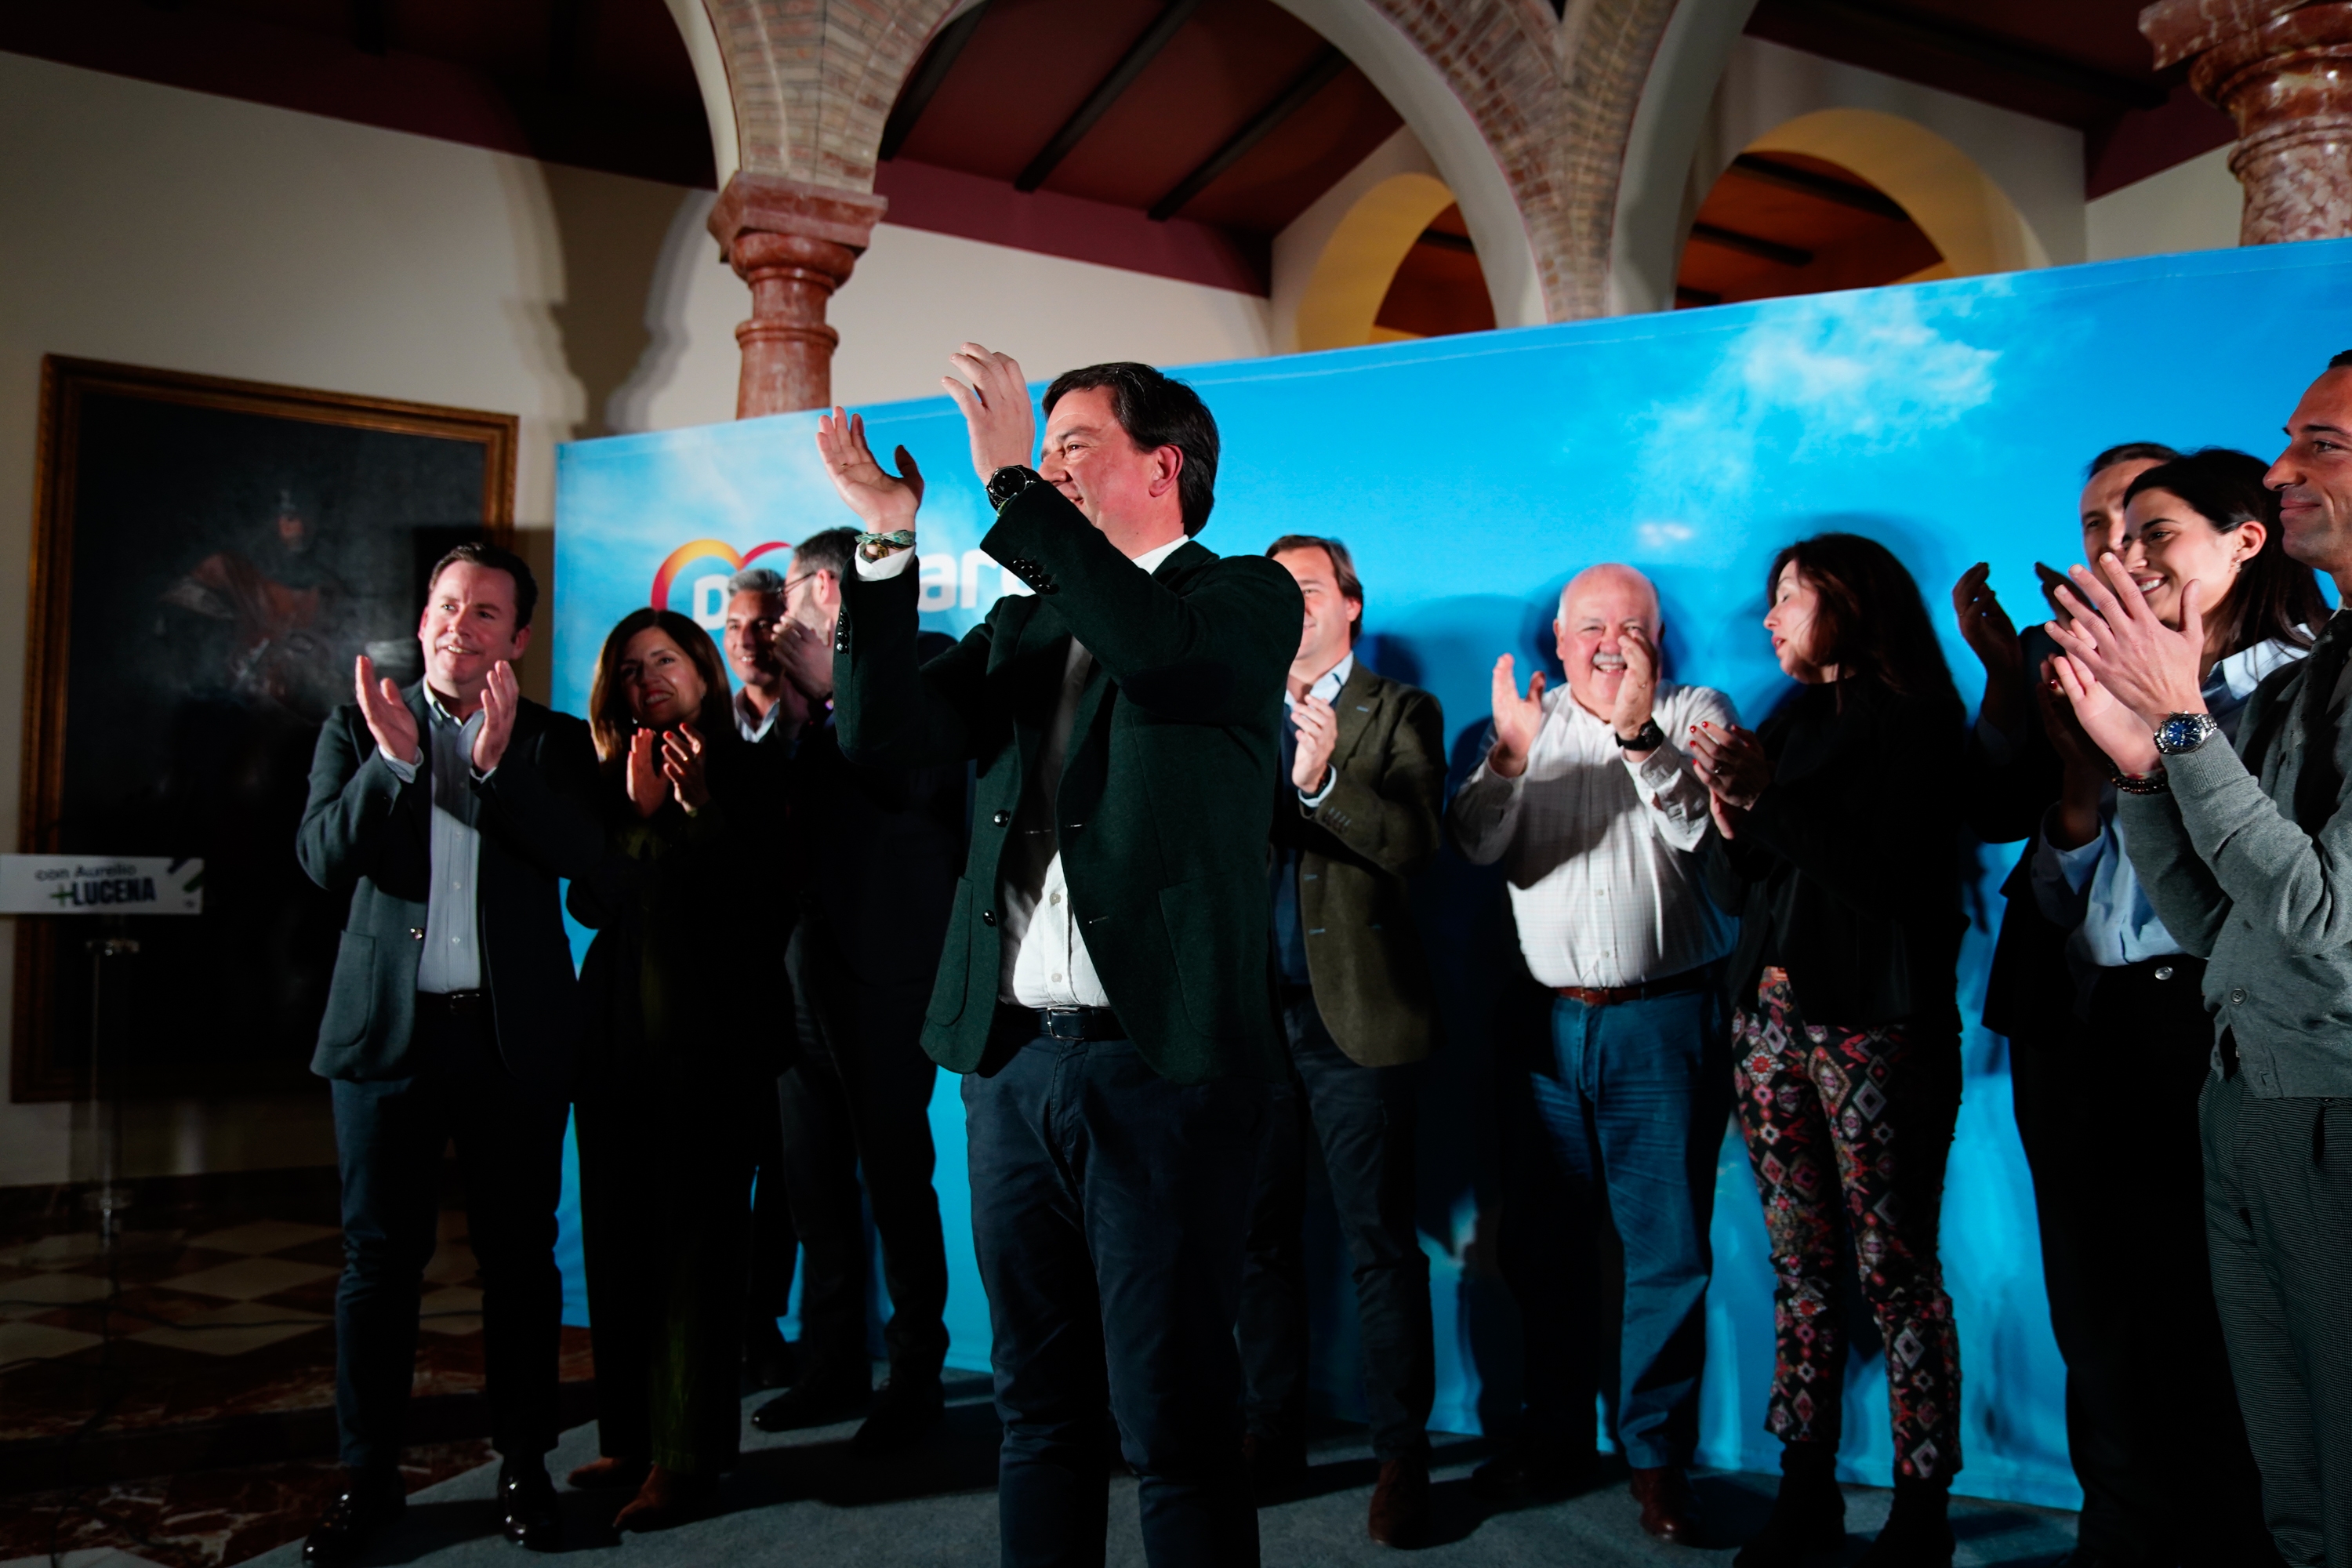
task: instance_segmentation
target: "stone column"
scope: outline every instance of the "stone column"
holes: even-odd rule
[[[781,177],[738,173],[730,181],[708,220],[725,257],[751,288],[752,315],[735,329],[741,353],[738,419],[830,405],[830,361],[839,335],[825,321],[827,300],[849,276],[887,204],[878,195],[819,187]]]
[[[2199,94],[2232,114],[2240,134],[2229,163],[2245,191],[2241,243],[2248,245],[2352,235],[2352,3],[2293,0],[2160,0],[2143,10],[2138,26],[2155,47],[2158,68],[2192,58],[2189,79]]]

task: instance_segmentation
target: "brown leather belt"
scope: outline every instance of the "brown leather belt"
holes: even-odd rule
[[[1655,981],[1612,987],[1554,986],[1557,995],[1591,1007],[1601,1007],[1704,989],[1713,983],[1716,965],[1709,964]]]

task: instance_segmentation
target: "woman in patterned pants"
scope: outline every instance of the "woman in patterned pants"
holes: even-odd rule
[[[1694,761],[1711,789],[1723,847],[1714,869],[1717,900],[1742,914],[1741,940],[1729,963],[1738,1110],[1764,1206],[1775,1271],[1776,1363],[1767,1427],[1784,1442],[1782,1487],[1770,1519],[1736,1560],[1740,1568],[1781,1568],[1843,1540],[1843,1503],[1834,1480],[1847,1336],[1842,1310],[1841,1247],[1849,1237],[1863,1290],[1885,1345],[1896,1470],[1895,1509],[1863,1563],[1869,1568],[1948,1568],[1954,1548],[1946,1503],[1959,1462],[1958,1342],[1937,1251],[1942,1184],[1960,1094],[1954,972],[1961,930],[1956,790],[1963,712],[1914,581],[1885,547],[1852,534],[1822,534],[1781,552],[1768,580],[1774,652],[1800,688],[1752,734],[1737,730],[1695,736]]]

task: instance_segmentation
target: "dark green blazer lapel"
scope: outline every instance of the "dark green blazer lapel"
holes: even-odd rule
[[[1069,763],[1087,754],[1095,743],[1097,727],[1107,721],[1109,704],[1108,679],[1102,664],[1097,659],[1078,700],[1065,762],[1065,778],[1069,777]],[[1186,541],[1160,563],[1151,574],[1153,579],[1181,592],[1185,580],[1200,569],[1214,563],[1219,557],[1193,541]]]

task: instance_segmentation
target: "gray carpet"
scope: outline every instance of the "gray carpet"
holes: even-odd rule
[[[791,1564],[802,1568],[973,1568],[996,1562],[994,1471],[997,1428],[983,1379],[952,1378],[949,1418],[916,1452],[872,1468],[853,1460],[845,1442],[855,1424],[773,1437],[745,1427],[743,1464],[724,1481],[717,1514],[667,1532],[614,1541],[604,1527],[619,1500],[564,1492],[571,1553],[626,1568],[699,1568],[708,1564]],[[1605,1473],[1591,1490],[1553,1505],[1496,1512],[1469,1493],[1467,1474],[1487,1449],[1484,1443],[1440,1438],[1435,1457],[1435,1540],[1410,1559],[1433,1564],[1650,1565],[1727,1563],[1733,1552],[1667,1547],[1643,1536],[1619,1472]],[[1296,1497],[1260,1510],[1264,1563],[1275,1565],[1397,1564],[1403,1557],[1370,1542],[1362,1531],[1374,1471],[1359,1433],[1337,1428],[1315,1445],[1315,1467]],[[493,1532],[494,1464],[415,1494],[404,1520],[378,1543],[370,1563],[518,1567],[526,1558]],[[1983,1568],[2039,1566],[2073,1545],[2074,1517],[2064,1512],[1962,1499],[1953,1504],[1959,1564]],[[1765,1517],[1775,1479],[1750,1475],[1705,1475],[1696,1483],[1707,1519],[1727,1542],[1736,1543]],[[1143,1564],[1131,1478],[1113,1483],[1108,1562],[1121,1568]],[[1839,1562],[1852,1563],[1885,1515],[1887,1491],[1849,1488],[1849,1548]],[[593,1426],[568,1432],[549,1462],[556,1479],[595,1454]],[[278,1568],[299,1564],[299,1542],[254,1561]]]

